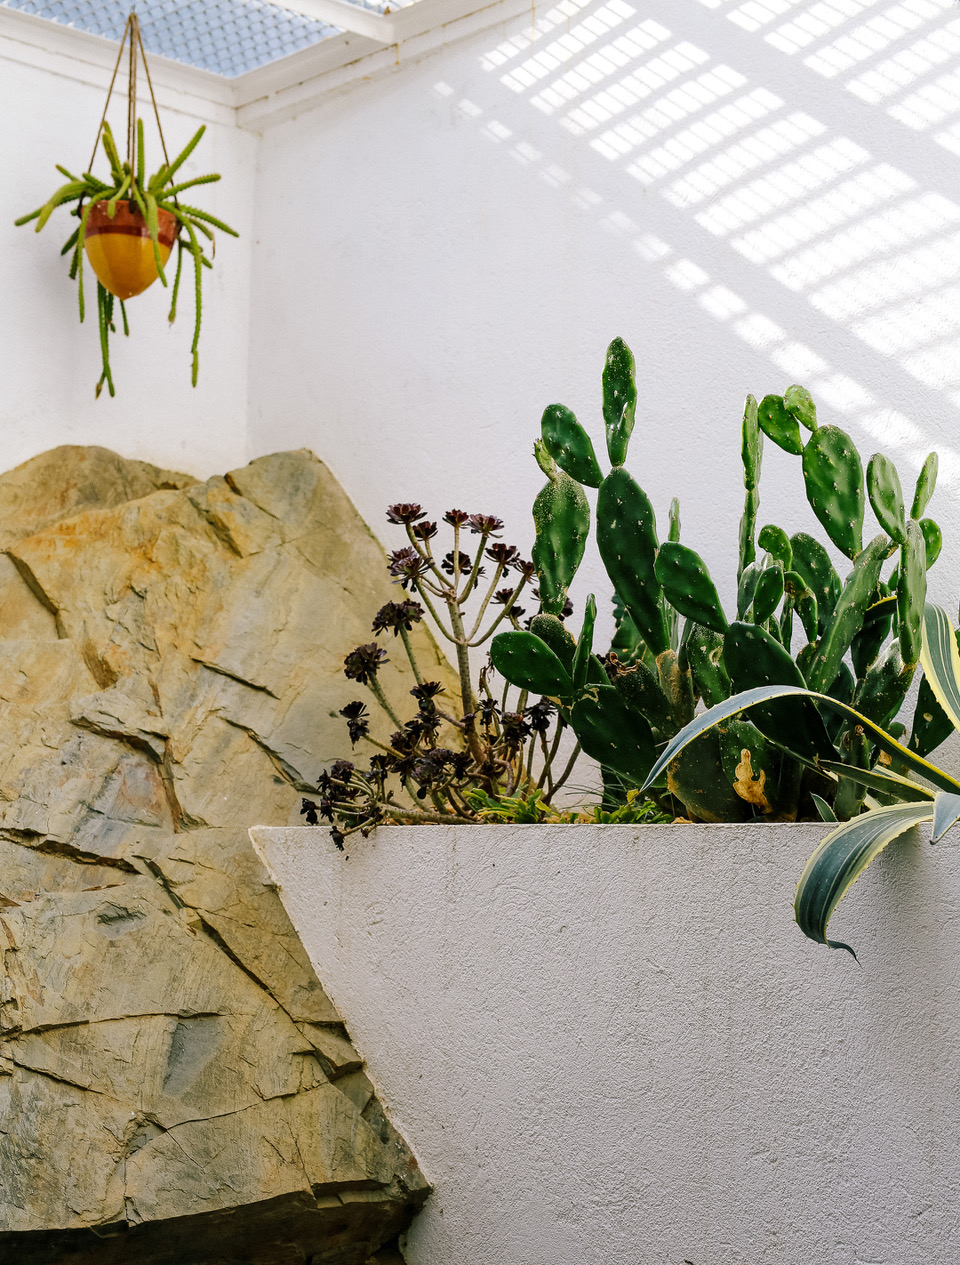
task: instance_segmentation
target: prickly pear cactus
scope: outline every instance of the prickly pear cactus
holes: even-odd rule
[[[936,522],[924,516],[936,483],[937,455],[925,459],[907,517],[900,477],[891,459],[875,453],[865,467],[851,437],[837,426],[820,424],[810,392],[794,384],[781,396],[747,397],[740,432],[745,499],[738,537],[736,621],[728,623],[718,590],[699,553],[680,541],[679,504],[671,502],[667,540],[659,541],[652,500],[624,466],[636,417],[637,393],[634,357],[621,338],[608,347],[602,377],[603,420],[611,471],[603,478],[590,437],[568,408],[551,404],[543,414],[537,458],[550,480],[536,500],[534,558],[540,577],[541,609],[526,632],[510,631],[493,640],[492,662],[511,682],[554,699],[584,748],[604,766],[604,785],[639,785],[668,740],[692,717],[699,701],[709,708],[745,689],[763,685],[803,685],[855,706],[878,725],[895,726],[918,660],[927,571],[940,553],[942,538]],[[860,811],[865,786],[842,774],[843,766],[868,768],[877,755],[864,733],[798,699],[780,699],[718,726],[688,746],[652,790],[662,806],[700,820],[738,820],[760,815],[789,820],[815,803],[840,815]],[[853,564],[842,581],[826,548],[814,536],[768,524],[757,533],[763,437],[799,458],[807,500],[832,545]],[[591,597],[578,641],[558,619],[581,558],[591,518],[582,487],[598,487],[595,539],[615,595],[616,635],[604,661],[592,651],[596,606]],[[928,753],[951,728],[929,689],[922,683],[910,741],[915,751]],[[862,545],[867,500],[883,532]]]

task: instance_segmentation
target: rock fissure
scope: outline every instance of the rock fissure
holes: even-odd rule
[[[246,734],[264,751],[279,773],[293,790],[303,793],[309,793],[315,789],[315,784],[305,779],[301,771],[291,764],[288,758],[263,735],[250,726],[224,715],[223,720]]]
[[[234,672],[219,664],[192,655],[193,661],[209,671],[226,677],[251,690],[265,693],[275,699],[279,697],[266,686],[246,679]]]

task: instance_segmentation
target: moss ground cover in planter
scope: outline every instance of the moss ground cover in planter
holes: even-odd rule
[[[655,1265],[889,1261],[902,1265],[950,1265],[960,1258],[960,1104],[954,1086],[960,1015],[956,1002],[960,857],[910,835],[890,846],[835,917],[837,932],[856,933],[861,962],[811,946],[791,919],[794,881],[824,825],[384,827],[340,857],[323,829],[254,829],[251,836],[280,885],[280,896],[397,1124],[436,1189],[408,1235],[408,1265],[609,1265],[613,1261]]]

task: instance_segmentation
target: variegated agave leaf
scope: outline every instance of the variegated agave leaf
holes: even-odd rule
[[[893,841],[921,822],[933,820],[934,803],[927,801],[880,807],[840,825],[824,839],[808,861],[798,885],[794,906],[796,920],[804,934],[816,942],[846,950],[856,957],[853,949],[844,942],[828,940],[826,933],[828,922],[841,899],[874,859]]]

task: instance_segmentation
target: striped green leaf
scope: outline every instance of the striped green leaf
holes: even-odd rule
[[[960,797],[941,790],[937,795],[935,802],[931,843],[936,844],[960,819]]]
[[[863,769],[850,765],[829,761],[819,761],[820,767],[823,771],[847,778],[860,785],[895,798],[900,801],[915,802],[929,802],[948,792],[935,792],[891,771],[882,771],[878,769]]]
[[[946,612],[936,605],[929,604],[925,607],[920,660],[927,680],[935,697],[955,728],[960,730],[960,656],[955,635]]]
[[[802,932],[815,942],[846,950],[856,957],[852,948],[843,942],[828,940],[826,933],[831,916],[842,898],[874,859],[893,841],[921,822],[930,821],[934,815],[934,806],[928,802],[923,804],[901,804],[878,808],[842,824],[824,839],[808,861],[798,885],[794,906],[796,920]]]
[[[799,687],[774,685],[754,688],[733,696],[698,716],[680,730],[668,744],[652,768],[642,790],[651,785],[686,745],[717,724],[758,704],[770,702],[781,697],[805,697],[860,726],[871,741],[937,787],[953,794],[960,794],[960,783],[933,764],[906,748],[883,729],[854,708],[829,696]],[[789,752],[806,765],[811,762]]]
[[[815,793],[811,793],[811,797],[823,821],[834,823],[838,820],[831,806],[824,799]]]

